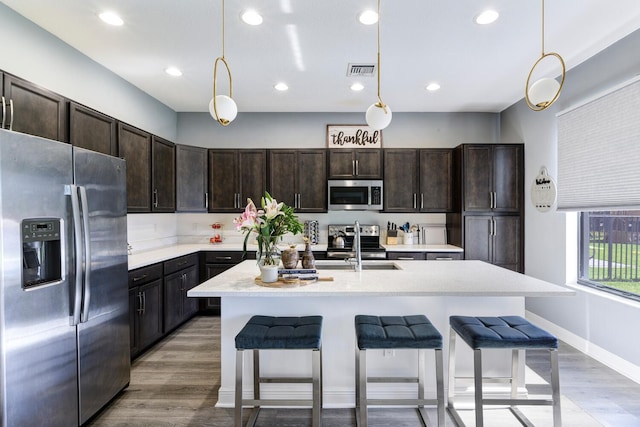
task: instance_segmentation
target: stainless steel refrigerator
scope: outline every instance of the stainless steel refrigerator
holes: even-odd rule
[[[53,141],[0,129],[0,210],[2,217],[0,240],[2,259],[0,265],[0,327],[1,425],[6,427],[21,426],[72,426],[84,423],[129,384],[130,370],[127,269],[125,164],[123,160]]]

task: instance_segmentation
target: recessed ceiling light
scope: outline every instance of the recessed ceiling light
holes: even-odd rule
[[[375,11],[371,10],[366,10],[360,14],[358,18],[359,22],[365,25],[370,25],[375,24],[378,20],[378,15]]]
[[[364,89],[364,86],[360,83],[353,83],[350,87],[351,90],[354,91],[360,91]]]
[[[437,83],[433,82],[434,83],[431,83],[426,86],[426,90],[431,91],[431,92],[439,90],[441,86]]]
[[[165,71],[168,75],[176,77],[182,76],[182,74],[181,70],[176,67],[169,67],[165,69]]]
[[[282,82],[275,84],[274,88],[279,91],[284,91],[288,90],[288,86],[284,83]]]
[[[106,23],[113,26],[121,26],[125,23],[124,22],[120,16],[114,12],[110,11],[106,11],[99,14],[100,19]]]
[[[256,26],[262,24],[263,20],[262,16],[257,12],[254,10],[246,10],[241,16],[242,20],[247,24],[254,26]]]
[[[483,12],[476,16],[475,21],[477,24],[481,25],[485,25],[490,24],[494,22],[498,19],[499,15],[498,11],[492,10],[487,10]]]

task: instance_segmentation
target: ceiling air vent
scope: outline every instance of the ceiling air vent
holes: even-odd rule
[[[376,64],[350,63],[348,65],[347,76],[354,76],[371,77],[375,75],[376,68]]]

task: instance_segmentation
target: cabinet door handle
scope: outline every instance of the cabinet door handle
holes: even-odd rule
[[[396,258],[399,260],[415,260],[415,258],[414,257],[406,256],[400,256]]]
[[[451,257],[436,257],[435,260],[453,260],[453,258]]]
[[[155,208],[157,208],[159,203],[158,202],[158,190],[156,189],[155,188],[153,194],[154,198],[154,202],[153,203]]]
[[[1,97],[2,103],[2,129],[6,128],[5,127],[6,121],[6,110],[5,97],[3,96]]]
[[[10,106],[10,113],[11,117],[10,119],[9,130],[13,130],[14,114],[14,107],[13,100],[11,99],[9,100]]]
[[[356,175],[355,166],[355,160],[352,160],[352,175],[354,176]]]
[[[413,208],[416,209],[417,209],[417,193],[414,193],[413,196]]]
[[[138,307],[137,311],[139,315],[142,315],[143,313],[143,292],[138,292]]]
[[[495,219],[493,219],[493,236],[495,237],[497,234],[497,223]]]
[[[135,283],[136,282],[144,279],[148,276],[145,274],[141,275],[143,276],[134,277],[132,281]]]
[[[207,211],[209,207],[208,192],[205,192],[204,197],[205,195],[205,208]]]
[[[141,314],[144,315],[146,311],[146,291],[144,292],[142,292],[142,310]]]
[[[355,175],[358,176],[359,174],[359,160],[355,160]]]
[[[215,260],[230,260],[233,258],[230,256],[216,256]]]
[[[178,267],[188,264],[188,260],[185,261],[177,263],[177,267]]]
[[[421,193],[421,197],[420,208],[421,210],[424,209],[424,193]]]

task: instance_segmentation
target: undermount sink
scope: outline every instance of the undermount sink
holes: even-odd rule
[[[394,263],[366,263],[366,262],[362,264],[362,270],[401,270],[401,267]],[[316,262],[316,269],[321,270],[354,270],[354,266],[352,264],[344,263],[322,263]]]

